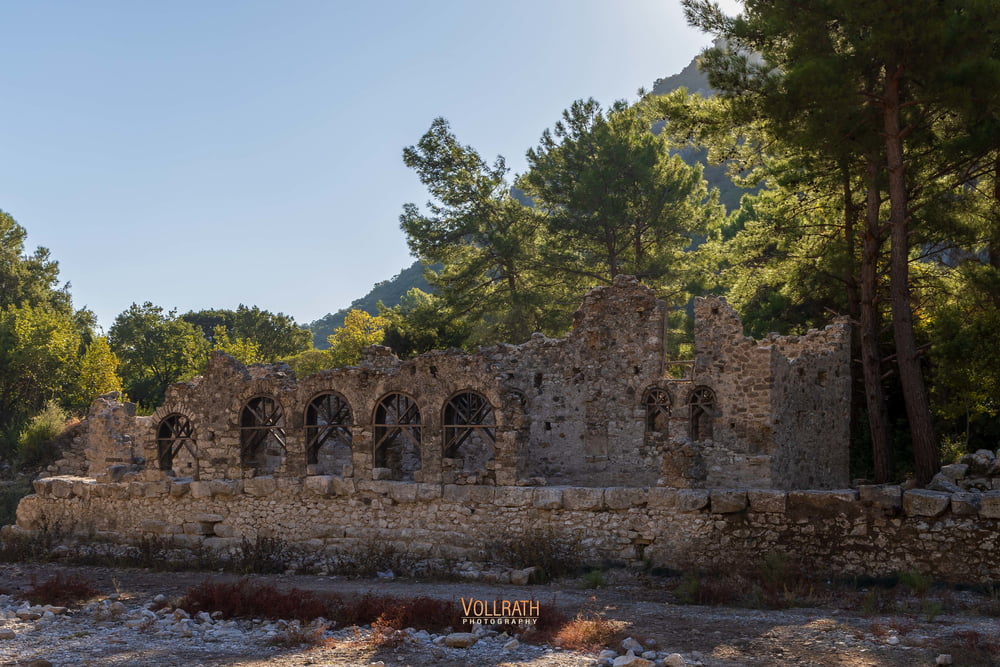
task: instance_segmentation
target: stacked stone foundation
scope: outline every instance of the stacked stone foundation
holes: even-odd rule
[[[881,576],[914,570],[949,582],[982,583],[1000,581],[1000,561],[995,556],[1000,538],[1000,490],[983,493],[977,506],[970,506],[963,494],[884,487],[863,487],[859,490],[793,491],[762,489],[693,489],[609,487],[500,487],[428,484],[315,476],[302,479],[262,478],[233,480],[102,483],[82,477],[57,477],[35,481],[35,494],[22,499],[13,533],[59,532],[69,539],[128,543],[155,536],[180,546],[228,550],[259,537],[278,537],[290,546],[319,555],[361,552],[375,543],[386,544],[414,558],[489,563],[491,545],[540,533],[579,545],[580,565],[618,564],[702,570],[748,568],[777,552],[812,571],[842,577]]]

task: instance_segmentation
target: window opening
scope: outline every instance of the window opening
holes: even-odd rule
[[[260,396],[249,399],[240,412],[241,465],[245,468],[254,470],[255,475],[269,475],[276,471],[284,461],[286,449],[286,441],[283,412],[279,403],[269,396]]]
[[[413,481],[415,472],[421,468],[420,441],[420,411],[413,399],[403,394],[395,393],[383,397],[376,407],[374,425],[373,467],[389,469],[389,478],[394,480]]]
[[[693,391],[689,400],[690,418],[690,435],[693,441],[713,439],[713,419],[715,415],[715,396],[713,391],[706,387],[698,387]]]
[[[305,427],[307,443],[307,464],[316,467],[315,474],[327,474],[344,475],[344,466],[352,465],[352,416],[350,407],[345,398],[337,393],[327,393],[315,397],[307,408],[305,418]]]
[[[451,398],[446,405],[443,418],[444,438],[444,458],[461,459],[463,472],[477,472],[486,470],[486,464],[494,458],[496,442],[495,420],[493,407],[485,397],[478,393],[469,391],[461,393]]]
[[[175,413],[166,416],[160,423],[157,429],[157,446],[158,466],[161,471],[176,474],[175,464],[179,464],[180,472],[194,474],[196,470],[197,454],[192,424],[187,416]]]

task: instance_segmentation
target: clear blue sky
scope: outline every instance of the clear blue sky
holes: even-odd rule
[[[168,309],[234,308],[241,303],[291,315],[304,324],[345,306],[412,262],[397,222],[403,204],[428,199],[416,176],[401,163],[401,149],[417,141],[437,115],[447,117],[460,141],[473,146],[488,160],[502,153],[515,172],[524,169],[524,153],[576,98],[594,97],[607,105],[682,69],[710,40],[686,25],[676,0],[446,0],[346,2],[327,0],[120,2],[5,2],[0,7],[2,67],[0,79],[0,206],[28,230],[28,247],[48,246],[78,306],[93,309],[105,329],[133,302],[151,301]]]

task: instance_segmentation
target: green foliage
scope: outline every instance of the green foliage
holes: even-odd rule
[[[538,210],[543,211],[550,238],[543,251],[543,260],[551,272],[610,283],[614,276],[625,272],[652,284],[666,284],[669,292],[679,291],[684,265],[684,251],[719,221],[723,212],[715,194],[709,194],[699,166],[689,166],[678,156],[672,155],[666,134],[654,134],[642,110],[619,101],[606,114],[595,100],[575,101],[552,130],[545,130],[538,147],[527,152],[530,170],[520,181]]]
[[[327,315],[308,324],[308,329],[313,333],[313,346],[318,349],[326,349],[329,345],[328,338],[338,328],[342,327],[347,313],[351,310],[362,310],[372,315],[380,314],[380,304],[391,309],[397,305],[410,289],[418,289],[427,293],[432,289],[424,276],[422,263],[418,260],[388,280],[377,282],[366,295],[354,300],[348,307]],[[430,267],[436,271],[441,267]]]
[[[49,250],[39,246],[32,255],[24,255],[24,242],[28,233],[10,215],[0,210],[0,308],[22,305],[44,306],[69,314],[72,309],[68,289],[58,287],[58,263],[50,259]]]
[[[33,306],[25,304],[18,306],[10,305],[0,309],[0,426],[6,433],[5,438],[9,447],[28,418],[43,407],[47,401],[56,399],[72,383],[81,339],[71,314],[56,310],[50,305]]]
[[[402,297],[398,305],[393,308],[383,308],[380,315],[387,321],[383,343],[393,349],[396,354],[402,358],[408,358],[431,350],[461,347],[469,335],[470,327],[459,317],[451,313],[441,298],[413,287]]]
[[[387,320],[380,316],[373,316],[363,311],[353,310],[346,315],[344,326],[336,330],[329,338],[330,348],[329,353],[332,367],[339,367],[356,365],[360,360],[363,349],[368,346],[380,344],[383,339]]]
[[[926,330],[931,341],[932,377],[932,395],[936,412],[951,439],[961,443],[964,451],[973,451],[980,448],[994,449],[1000,433],[1000,346],[997,341],[1000,327],[1000,270],[972,261],[966,261],[945,277],[927,311]]]
[[[329,349],[310,349],[288,358],[284,360],[300,379],[319,372],[323,370],[333,368],[334,363]]]
[[[231,355],[243,364],[249,364],[262,363],[265,359],[258,344],[253,339],[235,337],[231,337],[224,326],[218,325],[213,329],[212,342],[212,347]]]
[[[121,362],[121,375],[126,391],[132,400],[147,407],[154,407],[162,402],[165,390],[169,384],[190,378],[197,374],[207,362],[209,343],[194,325],[176,316],[176,311],[166,312],[160,307],[146,301],[142,306],[133,303],[129,309],[118,315],[110,329],[108,338],[112,349]]]
[[[52,462],[58,453],[56,445],[56,440],[65,429],[67,417],[64,411],[54,402],[50,401],[43,410],[33,417],[18,439],[17,448],[18,457],[22,465],[31,468],[35,468]]]
[[[80,359],[77,374],[69,388],[63,402],[78,412],[84,411],[97,396],[123,390],[122,381],[117,372],[119,361],[111,349],[107,336],[95,337],[86,347]]]
[[[546,290],[533,274],[540,240],[540,220],[536,212],[512,195],[504,159],[499,156],[491,166],[471,147],[461,145],[452,133],[446,119],[438,118],[415,146],[403,149],[404,164],[415,170],[433,198],[426,214],[413,204],[406,204],[400,222],[411,250],[425,263],[425,275],[450,312],[470,323],[470,343],[484,343],[498,340],[523,341],[535,331],[553,331],[562,328],[568,320],[554,305],[558,302],[558,287]]]
[[[308,330],[297,325],[293,318],[282,313],[274,314],[256,306],[250,307],[240,304],[236,310],[204,310],[180,315],[181,319],[198,327],[214,349],[221,349],[240,359],[244,357],[256,360],[243,363],[270,362],[300,353],[311,347],[311,335]],[[216,338],[219,331],[223,333],[223,339]]]

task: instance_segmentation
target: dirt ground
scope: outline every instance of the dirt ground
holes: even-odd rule
[[[554,603],[570,619],[582,611],[627,623],[629,634],[655,646],[657,651],[681,653],[689,665],[700,663],[706,667],[745,665],[876,666],[909,667],[916,665],[1000,665],[1000,619],[982,613],[989,596],[942,589],[924,597],[894,601],[892,613],[873,613],[863,601],[872,599],[871,592],[825,596],[818,607],[774,610],[716,606],[679,605],[668,581],[637,573],[608,572],[602,588],[583,588],[583,580],[565,580],[553,584],[522,587],[471,583],[359,580],[315,576],[253,575],[278,587],[337,593],[346,596],[368,593],[406,597],[427,596],[445,599],[534,599]],[[555,650],[520,658],[470,654],[458,657],[425,643],[412,642],[396,648],[373,649],[357,641],[342,641],[333,646],[289,649],[230,647],[224,643],[190,650],[179,642],[166,651],[148,646],[146,653],[136,657],[134,645],[123,646],[122,655],[79,664],[152,665],[276,665],[280,667],[368,665],[381,660],[386,665],[531,665],[537,667],[563,667],[595,664],[597,654]],[[72,566],[11,564],[0,566],[0,591],[13,595],[59,572],[77,574],[90,580],[106,595],[118,593],[122,601],[140,604],[161,594],[172,600],[206,578],[230,580],[238,577],[223,574],[171,573]],[[15,656],[0,665],[18,665],[31,656]]]

